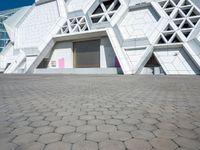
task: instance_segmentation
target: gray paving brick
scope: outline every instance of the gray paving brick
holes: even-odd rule
[[[56,143],[47,144],[45,148],[43,149],[46,150],[71,150],[71,144],[62,142],[54,142]]]
[[[44,127],[39,127],[34,130],[33,133],[35,134],[39,134],[39,135],[53,132],[54,130],[54,128],[49,126],[42,126]]]
[[[17,147],[17,145],[13,143],[4,142],[0,142],[0,149],[5,150],[15,150]]]
[[[98,126],[97,127],[98,132],[99,131],[106,132],[112,132],[117,130],[115,126],[113,125],[100,125]]]
[[[29,143],[36,141],[38,137],[38,135],[30,133],[25,134],[21,135],[20,135],[16,137],[13,141],[13,143],[17,144],[18,145]]]
[[[140,139],[131,139],[125,142],[126,147],[130,150],[151,150],[152,147],[151,146],[147,141]]]
[[[88,125],[82,125],[84,126],[77,127],[77,132],[84,133],[88,133],[96,131],[96,126]]]
[[[77,142],[85,140],[85,135],[81,133],[72,133],[64,135],[63,139],[61,139],[65,142],[72,143],[77,143]]]
[[[65,134],[74,132],[76,129],[75,127],[69,126],[62,126],[57,128],[56,128],[55,132],[61,134]]]
[[[18,128],[12,131],[11,134],[16,135],[21,135],[22,134],[29,133],[34,130],[33,129],[32,127],[25,127],[27,126],[19,128]]]
[[[155,150],[197,150],[200,146],[200,96],[199,92],[200,86],[200,78],[197,76],[100,76],[48,75],[43,76],[39,75],[12,75],[10,76],[0,75],[0,149],[7,150],[13,150],[17,147],[19,149],[35,150],[44,149],[55,149],[58,147],[61,149],[79,149],[83,148],[87,149],[112,150],[150,149]]]
[[[108,141],[100,142],[99,145],[99,149],[102,150],[125,150],[125,147],[123,143],[118,141],[112,140],[106,140]]]
[[[132,132],[131,133],[134,138],[141,139],[149,140],[155,137],[154,134],[149,131],[145,130],[136,130]]]
[[[107,140],[108,140],[109,137],[107,133],[101,132],[94,132],[87,134],[87,137],[85,137],[89,140],[97,142],[101,142]]]
[[[171,140],[159,138],[155,138],[150,141],[150,142],[152,146],[160,150],[174,150],[179,146],[177,145]]]
[[[84,141],[76,143],[75,143],[72,148],[72,150],[98,150],[98,146],[97,143],[89,141]]]
[[[153,132],[157,137],[169,139],[173,139],[177,137],[177,134],[174,133],[174,131],[159,129]]]
[[[129,139],[133,137],[127,132],[121,131],[116,131],[114,132],[110,132],[109,135],[110,139],[122,141],[128,140]]]
[[[38,141],[41,143],[47,144],[59,141],[62,139],[62,135],[54,133],[46,133],[48,134],[44,134],[39,137]]]
[[[36,142],[32,142],[34,143],[23,144],[19,146],[16,150],[43,150],[45,146],[44,144]]]
[[[175,139],[175,142],[180,146],[184,148],[187,148],[193,150],[198,150],[200,147],[200,142],[196,140],[193,140],[181,137],[179,137]]]

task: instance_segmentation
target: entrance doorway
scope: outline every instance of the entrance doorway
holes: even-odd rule
[[[100,68],[100,40],[90,40],[92,41],[87,41],[77,42],[73,43],[74,59],[74,68]]]

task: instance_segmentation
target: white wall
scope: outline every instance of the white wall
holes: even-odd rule
[[[72,48],[73,48],[72,42],[59,42],[58,44],[57,42],[53,49],[52,53],[50,57],[51,57],[50,62],[48,66],[48,68],[59,68],[59,59],[64,59],[64,68],[73,68],[73,52]],[[53,67],[52,65],[52,61],[56,62],[56,67]]]
[[[59,68],[59,61],[60,59],[64,59],[64,68],[73,68],[73,43],[71,42],[58,42],[56,44],[51,52],[48,57],[50,58],[50,61],[48,65],[48,68]],[[116,58],[114,51],[110,42],[108,38],[106,37],[99,40],[101,41],[100,46],[100,68],[116,67],[115,66],[115,56]],[[52,63],[55,62],[55,66],[52,66]]]
[[[39,47],[41,43],[43,43],[42,39],[43,40],[49,34],[52,29],[56,24],[59,18],[59,15],[57,3],[56,1],[52,1],[52,2],[47,3],[33,7],[33,8],[30,13],[26,16],[25,20],[20,24],[16,32],[15,41],[15,47],[16,49],[34,47]]]
[[[108,38],[106,37],[101,39],[100,50],[100,67],[102,68],[115,67],[115,58],[116,56],[113,49],[111,44]]]

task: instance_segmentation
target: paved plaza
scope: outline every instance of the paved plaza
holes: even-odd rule
[[[200,77],[196,76],[84,76],[62,75],[0,75],[0,150],[200,150]]]

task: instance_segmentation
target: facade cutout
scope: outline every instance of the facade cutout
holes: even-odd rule
[[[67,19],[67,20],[63,26],[62,27],[60,31],[59,30],[59,34],[66,34],[80,32],[88,31],[89,29],[88,25],[86,21],[85,17],[77,17],[75,18]]]
[[[119,0],[100,0],[100,4],[98,6],[94,11],[90,17],[92,21],[92,23],[98,23],[110,21],[113,16],[114,14],[115,16],[116,11],[117,11],[121,4],[120,4]]]

